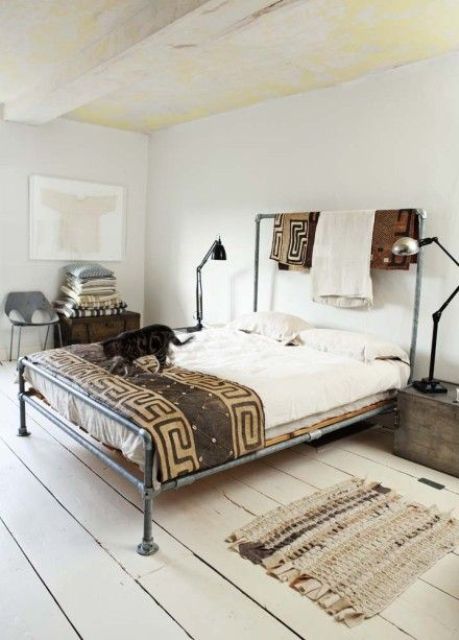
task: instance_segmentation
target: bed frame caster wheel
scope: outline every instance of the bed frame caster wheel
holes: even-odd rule
[[[137,551],[140,555],[147,556],[152,555],[158,551],[159,550],[159,546],[154,542],[142,542],[137,545]]]

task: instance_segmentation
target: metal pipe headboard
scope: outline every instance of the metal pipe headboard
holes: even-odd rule
[[[423,252],[421,251],[418,255],[416,274],[411,336],[410,353],[411,372],[413,372],[415,362],[418,330],[421,292],[421,287],[423,264]],[[254,287],[253,310],[257,312],[258,306],[259,272],[260,244],[260,224],[262,220],[270,219],[274,219],[277,214],[257,214],[255,217],[255,241],[254,264]],[[421,209],[415,209],[418,218],[419,228],[419,237],[422,238],[424,234],[424,226],[427,215],[425,210]]]

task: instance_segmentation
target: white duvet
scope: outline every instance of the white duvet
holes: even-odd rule
[[[352,358],[328,353],[303,346],[285,346],[269,338],[255,334],[249,334],[229,328],[209,329],[195,335],[194,340],[185,346],[174,349],[175,365],[207,373],[243,384],[253,389],[260,397],[265,408],[266,430],[280,425],[294,423],[310,416],[323,413],[392,390],[406,386],[409,375],[409,366],[397,360],[375,360],[368,364]]]

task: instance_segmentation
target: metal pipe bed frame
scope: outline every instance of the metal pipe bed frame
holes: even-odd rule
[[[283,450],[299,444],[314,441],[327,434],[364,420],[395,410],[395,402],[363,412],[358,415],[341,420],[330,425],[269,446],[242,457],[212,468],[200,471],[162,483],[158,482],[155,477],[156,473],[153,442],[151,434],[106,406],[100,404],[83,391],[76,388],[28,360],[26,355],[18,361],[19,383],[19,415],[20,423],[17,436],[26,437],[30,435],[26,419],[26,405],[30,405],[84,447],[134,485],[140,491],[143,501],[143,534],[141,542],[137,546],[138,553],[147,556],[158,551],[158,545],[154,542],[152,524],[154,498],[162,492],[188,485],[200,479]],[[144,443],[144,467],[142,480],[78,432],[73,424],[64,419],[55,411],[36,398],[32,390],[26,390],[26,382],[24,374],[26,368],[31,369],[54,384],[140,437]],[[413,311],[410,354],[411,368],[415,360],[421,290],[422,268],[422,251],[418,256]],[[260,225],[263,220],[273,219],[276,214],[257,214],[255,220],[254,287],[253,308],[255,312],[258,307],[260,241]],[[426,214],[424,210],[418,209],[419,235],[422,238]]]

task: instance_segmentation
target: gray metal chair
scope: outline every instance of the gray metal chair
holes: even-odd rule
[[[11,323],[11,328],[9,360],[12,360],[14,332],[15,327],[19,328],[17,348],[17,357],[19,360],[20,352],[21,336],[23,327],[36,327],[47,326],[47,330],[43,350],[46,349],[49,333],[50,326],[56,325],[58,331],[60,346],[63,347],[61,328],[59,322],[59,317],[55,310],[42,292],[38,291],[30,291],[28,292],[12,292],[8,294],[5,303],[5,312]]]

